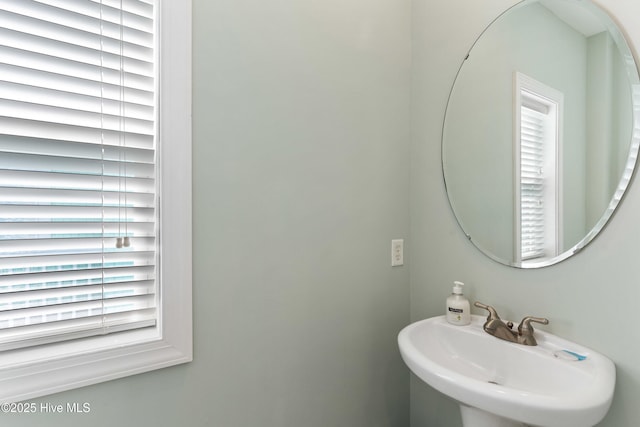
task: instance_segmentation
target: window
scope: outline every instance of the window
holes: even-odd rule
[[[167,366],[191,361],[191,243],[190,2],[161,0],[1,0],[0,5],[0,242],[0,397],[3,402],[21,400]]]
[[[560,162],[561,144],[561,124],[563,97],[561,93],[523,74],[516,73],[515,84],[515,126],[516,180],[515,227],[517,260],[523,263],[528,261],[554,257],[560,252],[561,232]]]

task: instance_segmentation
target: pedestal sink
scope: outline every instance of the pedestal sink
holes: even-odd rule
[[[444,315],[416,322],[404,328],[397,337],[403,360],[414,374],[435,389],[459,402],[465,427],[504,427],[527,426],[556,427],[590,427],[601,421],[610,407],[615,384],[615,366],[608,358],[592,350],[545,332],[535,330],[538,346],[527,346],[500,340],[483,331],[484,317],[473,315],[470,326],[457,326],[447,323]]]

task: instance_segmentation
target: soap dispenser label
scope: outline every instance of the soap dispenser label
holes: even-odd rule
[[[448,311],[454,313],[463,313],[463,309],[456,308],[450,307],[448,307]]]

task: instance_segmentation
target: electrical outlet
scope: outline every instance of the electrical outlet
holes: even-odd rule
[[[404,243],[403,239],[394,239],[391,243],[391,267],[399,266],[403,266],[403,243]]]

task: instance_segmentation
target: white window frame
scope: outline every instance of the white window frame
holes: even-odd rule
[[[0,352],[0,403],[15,402],[192,361],[193,356],[192,343],[192,210],[191,83],[191,33],[192,9],[191,0],[157,0],[159,33],[159,75],[158,124],[160,185],[161,191],[159,199],[161,244],[160,249],[160,290],[158,323],[157,327]]]
[[[563,197],[562,192],[562,157],[564,97],[563,93],[520,72],[514,72],[514,81],[514,176],[514,246],[517,263],[536,262],[542,259],[548,259],[556,256],[562,252],[562,213],[563,209],[562,204]],[[527,258],[522,255],[522,242],[521,191],[520,187],[521,177],[521,107],[528,102],[537,103],[548,110],[548,122],[544,157],[545,161],[544,172],[545,187],[554,191],[547,191],[544,195],[544,253],[534,258]]]

